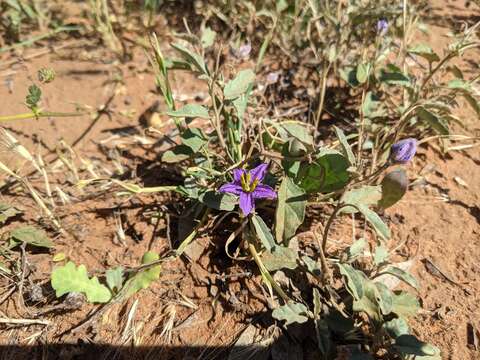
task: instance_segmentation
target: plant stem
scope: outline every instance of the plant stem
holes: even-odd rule
[[[257,252],[255,247],[252,243],[248,242],[248,247],[250,252],[261,272],[270,283],[272,286],[276,291],[281,298],[287,303],[291,301],[292,301],[288,296],[273,278],[262,262]]]
[[[29,119],[33,118],[48,117],[64,117],[79,116],[87,114],[85,113],[71,113],[51,112],[47,112],[39,111],[39,112],[35,114],[34,112],[24,113],[15,115],[1,116],[0,117],[0,122],[5,122],[15,120]]]

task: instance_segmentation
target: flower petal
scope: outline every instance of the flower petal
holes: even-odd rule
[[[274,199],[278,196],[277,195],[274,189],[267,185],[259,184],[255,189],[252,194],[254,199],[262,199],[267,198]]]
[[[264,178],[267,172],[268,164],[263,163],[248,172],[251,174],[251,183],[252,183],[256,180],[259,182],[263,181]]]
[[[235,183],[241,184],[241,178],[242,176],[245,172],[245,170],[241,168],[237,168],[233,170],[233,175]]]
[[[235,183],[228,183],[221,186],[218,191],[224,193],[229,193],[237,195],[240,195],[242,192],[243,191],[241,186]]]
[[[252,193],[241,192],[240,195],[239,204],[240,208],[242,211],[244,216],[248,215],[253,211],[254,207],[254,200],[252,194]]]
[[[392,145],[391,150],[391,157],[394,162],[402,163],[406,163],[410,161],[414,156],[416,152],[417,148],[417,140],[413,138],[408,138],[400,141]]]

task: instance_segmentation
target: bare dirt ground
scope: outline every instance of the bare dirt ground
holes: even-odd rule
[[[78,358],[78,348],[55,349],[55,343],[130,345],[147,348],[140,356],[133,348],[124,358],[180,359],[192,356],[203,359],[226,358],[225,348],[232,344],[250,322],[259,322],[267,328],[268,323],[262,315],[269,306],[264,302],[259,276],[250,274],[248,266],[234,265],[221,255],[228,229],[219,229],[213,238],[203,236],[199,241],[199,250],[192,260],[178,260],[165,266],[160,281],[121,304],[114,305],[95,321],[71,332],[72,327],[82,322],[94,307],[85,303],[77,310],[50,311],[53,293],[45,293],[29,303],[29,307],[53,324],[47,328],[38,325],[5,329],[0,336],[0,344],[42,345],[24,358],[42,358],[42,354],[55,354],[61,358]],[[39,49],[27,49],[22,55],[25,61],[14,55],[2,56],[0,66],[0,114],[4,115],[24,112],[23,99],[36,71],[43,66],[53,67],[58,75],[54,83],[44,86],[44,102],[48,108],[57,111],[74,111],[76,101],[99,110],[98,117],[21,120],[4,124],[32,153],[40,152],[48,162],[56,159],[55,148],[61,139],[71,145],[77,156],[91,160],[98,171],[115,171],[119,166],[127,169],[126,178],[141,178],[147,186],[175,183],[176,179],[164,177],[156,155],[166,145],[161,140],[145,137],[143,122],[158,97],[154,90],[154,79],[146,59],[140,50],[128,64],[110,63],[98,49],[87,51],[73,44],[38,57]],[[398,245],[400,254],[414,258],[413,267],[421,285],[418,295],[424,309],[410,324],[417,336],[441,348],[443,358],[455,360],[480,359],[480,353],[471,340],[472,333],[480,336],[480,219],[480,153],[477,147],[442,156],[435,148],[424,146],[408,171],[415,185],[400,204],[387,212],[393,234],[392,247]],[[143,195],[121,203],[113,194],[99,197],[74,188],[65,166],[58,165],[55,176],[62,189],[74,199],[73,203],[57,208],[68,234],[55,239],[55,251],[29,254],[28,261],[33,273],[25,287],[31,291],[34,284],[45,283],[55,265],[51,258],[54,253],[64,252],[69,259],[98,271],[118,264],[135,266],[144,252],[150,249],[162,253],[172,247],[179,219],[162,218],[156,223],[145,210],[181,213],[181,206],[176,198]],[[430,42],[437,50],[447,43],[448,27],[457,26],[462,21],[475,21],[475,17],[462,1],[435,1],[433,14],[427,14]],[[23,217],[14,219],[4,229],[39,219],[41,213],[28,195],[14,188],[2,192],[0,199],[25,210]],[[174,93],[186,101],[201,97],[204,91],[193,78],[178,74],[174,84]],[[0,314],[32,316],[14,300],[0,304]],[[470,112],[459,108],[459,114],[468,126],[478,133],[480,128]],[[462,64],[463,69],[477,70],[478,54]],[[115,234],[120,219],[126,234],[125,243],[120,242]],[[5,152],[0,158],[14,168],[23,166]],[[106,359],[120,358],[115,348],[106,349],[100,355]],[[22,358],[14,347],[4,351],[3,358]],[[349,244],[350,236],[337,230],[336,239]],[[113,150],[118,146],[123,150],[119,154]],[[215,245],[205,251],[208,242]],[[174,326],[169,332],[169,320]]]

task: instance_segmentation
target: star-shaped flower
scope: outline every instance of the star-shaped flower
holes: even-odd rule
[[[255,209],[255,199],[275,199],[277,195],[274,189],[269,186],[261,183],[266,175],[268,165],[263,163],[249,171],[239,168],[233,170],[234,182],[225,184],[220,187],[219,191],[223,193],[231,193],[239,196],[239,205],[244,216],[248,215]]]

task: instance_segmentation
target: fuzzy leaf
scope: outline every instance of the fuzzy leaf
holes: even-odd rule
[[[407,335],[411,332],[410,331],[409,327],[405,319],[401,318],[395,318],[383,324],[383,327],[392,338],[394,338],[398,337],[402,335]]]
[[[15,246],[23,242],[27,243],[29,245],[40,247],[48,248],[52,248],[54,245],[45,232],[32,226],[22,226],[24,227],[17,228],[10,233],[11,245]]]
[[[394,291],[392,312],[398,316],[407,318],[415,315],[420,307],[420,305],[416,297],[409,293],[404,291]]]
[[[440,135],[448,135],[449,133],[448,123],[443,119],[440,118],[431,112],[422,107],[419,107],[416,112],[418,117],[421,119]]]
[[[409,53],[418,55],[426,59],[430,63],[439,61],[440,59],[438,55],[433,51],[431,47],[425,44],[419,44],[408,50]]]
[[[334,125],[334,129],[339,140],[342,148],[343,155],[349,159],[350,165],[354,166],[356,162],[356,160],[353,152],[351,148],[343,131],[339,128],[335,126]]]
[[[276,245],[272,234],[269,228],[265,223],[261,217],[257,215],[253,215],[251,218],[253,224],[258,237],[263,245],[268,251],[272,251]]]
[[[252,69],[246,69],[239,72],[235,78],[230,81],[225,85],[224,92],[224,97],[228,100],[232,100],[246,93],[248,89],[255,79],[255,74]]]
[[[125,286],[127,290],[126,296],[128,297],[143,289],[148,288],[153,281],[158,280],[161,272],[161,265],[157,265],[153,267],[146,270],[141,271],[137,273],[127,280]],[[143,255],[141,263],[144,265],[151,263],[159,259],[159,255],[153,252],[149,251]]]
[[[20,210],[8,204],[4,203],[0,203],[0,224],[4,224],[8,219],[16,216],[17,215],[23,213]]]
[[[341,274],[346,277],[346,281],[347,289],[354,298],[358,300],[362,298],[364,293],[363,285],[364,279],[360,271],[354,269],[351,265],[347,264],[343,264],[339,263],[338,266]]]
[[[82,264],[77,267],[73,262],[69,262],[63,266],[55,268],[52,272],[51,277],[51,284],[56,293],[56,297],[58,298],[70,292],[78,292],[86,295],[88,302],[95,303],[107,303],[111,298],[111,294],[107,287],[101,284],[96,276],[89,278],[88,276],[86,267]]]
[[[201,105],[197,104],[188,104],[177,110],[167,111],[167,115],[174,117],[197,118],[209,119],[210,117],[208,111],[208,109]]]
[[[41,93],[42,95],[41,89],[36,85],[34,84],[28,87],[28,94],[26,97],[26,104],[30,107],[36,107],[41,98]]]
[[[106,272],[106,280],[107,284],[111,291],[117,290],[116,291],[118,292],[122,287],[124,279],[123,275],[124,271],[123,267],[119,266],[114,269],[108,269]]]
[[[201,74],[205,75],[209,75],[204,59],[198,54],[188,49],[182,45],[177,43],[175,43],[171,45],[171,46],[176,49],[187,62],[195,67]]]
[[[366,240],[363,238],[361,238],[357,240],[347,249],[347,252],[349,260],[353,260],[361,254],[362,254],[367,244]]]
[[[183,145],[188,146],[194,153],[198,152],[201,148],[207,144],[207,140],[205,136],[201,130],[196,128],[189,128],[182,133],[181,137]]]
[[[272,271],[276,271],[282,269],[289,269],[294,270],[297,266],[297,260],[298,256],[296,252],[289,248],[281,246],[276,245],[271,251],[266,251],[262,254],[261,259],[267,270]]]
[[[395,348],[403,355],[415,355],[416,360],[421,358],[419,357],[428,356],[434,356],[439,354],[438,348],[427,343],[422,342],[412,335],[401,335],[395,339]]]
[[[214,43],[216,36],[216,32],[214,31],[209,27],[205,27],[202,33],[201,40],[202,47],[205,48],[210,47]]]
[[[295,235],[298,228],[304,221],[307,198],[304,190],[295,184],[289,177],[285,177],[282,182],[278,191],[278,200],[276,212],[275,231],[277,242],[288,244],[288,241]]]
[[[393,266],[389,266],[389,267],[382,271],[379,275],[388,274],[392,275],[398,278],[416,289],[418,289],[418,283],[414,276],[413,276],[407,272],[402,269]]]
[[[210,190],[212,191],[207,191],[201,194],[197,199],[208,207],[213,209],[225,211],[232,211],[235,207],[238,202],[237,197],[233,195],[224,193],[220,193],[216,191]]]
[[[288,135],[296,139],[302,143],[308,145],[313,146],[313,137],[310,133],[309,129],[304,125],[306,124],[296,121],[286,121],[279,124],[288,134]]]
[[[279,307],[279,308],[274,309],[272,313],[272,317],[280,321],[286,320],[285,326],[294,323],[304,323],[308,321],[308,317],[305,315],[309,312],[306,306],[300,303],[290,303]]]

